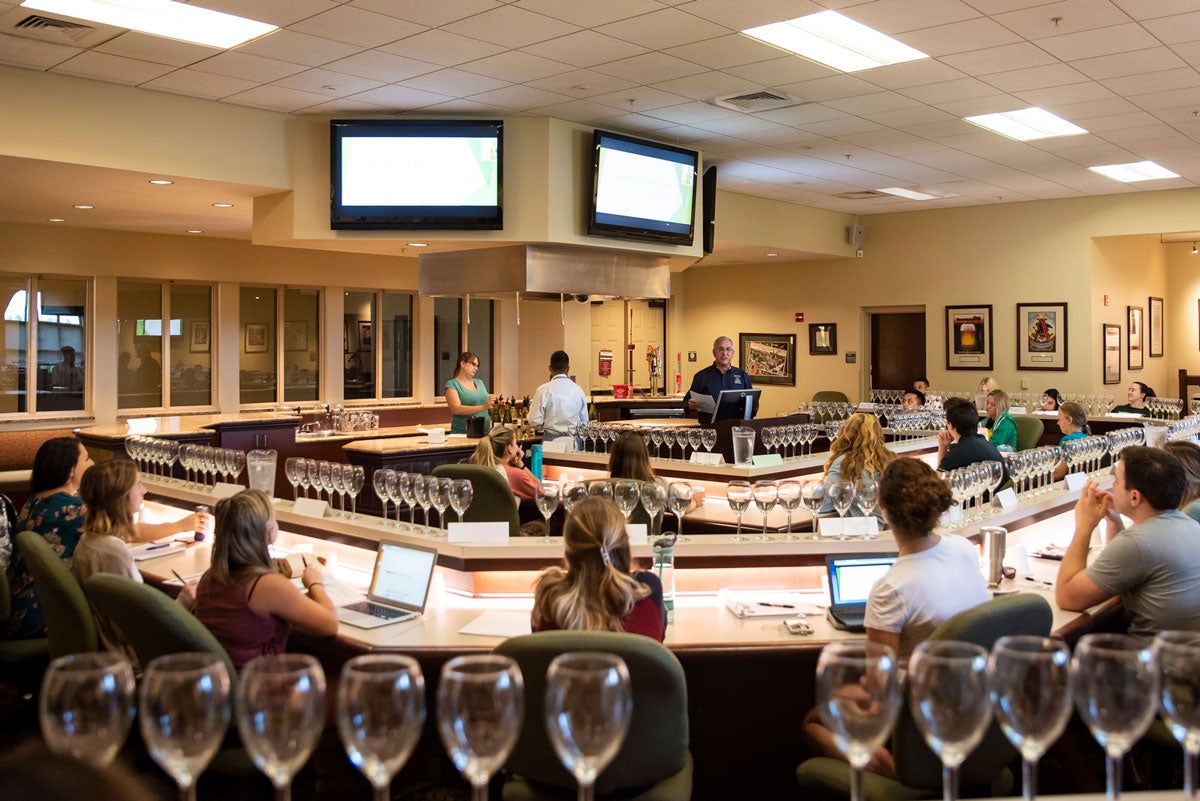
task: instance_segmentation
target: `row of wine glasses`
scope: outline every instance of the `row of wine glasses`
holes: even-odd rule
[[[789,541],[797,539],[792,532],[792,514],[802,503],[802,486],[800,482],[792,479],[777,481],[757,481],[752,484],[746,481],[734,481],[727,483],[726,496],[728,504],[737,517],[737,529],[731,540],[737,542],[751,540],[768,541],[775,538],[767,533],[767,515],[777,505],[787,511],[787,525],[782,539]],[[751,537],[742,536],[742,516],[752,500],[763,519],[763,527],[761,533]]]
[[[890,408],[886,410],[887,428],[893,435],[893,439],[906,440],[927,437],[936,432],[945,428],[945,416],[943,412],[925,409],[921,410],[906,410]]]
[[[125,452],[137,463],[140,472],[152,474],[165,482],[173,482],[171,475],[173,466],[179,458],[181,447],[179,443],[173,440],[144,436],[131,435],[126,437],[124,441]]]
[[[326,494],[333,516],[359,520],[356,510],[357,497],[365,484],[365,468],[354,465],[295,457],[289,457],[285,462],[285,477],[292,487],[294,500],[298,500],[298,488],[302,488],[309,499],[309,488],[315,489],[317,500],[321,499],[322,491]],[[347,515],[345,508],[347,494],[351,500],[351,512]],[[333,509],[333,497],[336,492],[340,501],[338,509]]]
[[[1200,436],[1200,416],[1194,413],[1172,424],[1167,427],[1167,441],[1181,441],[1183,440],[1194,441]],[[1200,405],[1200,399],[1192,401]]]
[[[1108,454],[1111,441],[1107,436],[1088,436],[1081,438],[1062,442],[1059,447],[1062,459],[1067,463],[1068,474],[1080,471],[1091,473],[1099,471],[1102,460]]]
[[[401,526],[401,502],[408,507],[410,515],[409,528],[416,528],[415,515],[417,506],[422,509],[423,519],[422,533],[437,537],[446,537],[446,510],[453,509],[460,523],[473,500],[473,487],[469,479],[455,479],[424,475],[389,469],[377,469],[373,474],[373,489],[381,504],[383,526],[395,528]],[[429,509],[436,509],[439,515],[440,529],[429,527]],[[395,505],[395,519],[394,524],[388,517],[387,509],[389,500]]]
[[[1150,411],[1152,419],[1179,420],[1186,405],[1183,399],[1159,397],[1146,398],[1146,406]]]
[[[774,452],[778,446],[782,458],[796,458],[798,455],[802,457],[810,453],[812,444],[821,436],[821,427],[815,424],[792,424],[781,426],[765,426],[759,432],[763,443],[769,452]],[[797,455],[797,445],[800,451]]]
[[[1027,493],[1031,497],[1048,493],[1052,490],[1053,471],[1062,459],[1062,450],[1060,446],[1047,446],[1004,454],[1010,476],[1013,482],[1013,489],[1016,494]]]
[[[960,528],[973,520],[982,519],[988,514],[983,505],[983,494],[995,491],[1003,481],[1004,465],[998,461],[984,461],[949,471],[945,475],[953,500],[959,505],[963,512],[959,519],[947,528],[953,529]],[[967,502],[970,502],[970,513],[967,512]]]
[[[1118,458],[1121,451],[1126,447],[1145,444],[1145,429],[1139,426],[1111,431],[1106,435],[1110,441],[1109,450],[1114,459]]]
[[[678,541],[688,541],[683,535],[683,520],[698,490],[688,482],[678,481],[665,484],[657,481],[639,481],[630,479],[578,481],[568,479],[561,482],[544,481],[539,484],[536,503],[546,522],[546,533],[540,541],[550,543],[549,520],[560,504],[568,514],[578,501],[590,496],[603,498],[614,501],[628,522],[640,503],[650,519],[649,534],[654,537],[661,533],[663,511],[669,511],[678,517]]]
[[[1081,638],[1072,656],[1062,640],[1030,636],[1002,636],[990,652],[976,645],[957,641],[925,641],[915,649],[908,668],[909,705],[917,728],[943,764],[944,798],[957,799],[957,770],[979,744],[993,716],[1023,760],[1023,797],[1029,801],[1036,795],[1036,767],[1040,758],[1065,730],[1073,705],[1106,754],[1108,799],[1119,797],[1121,759],[1161,711],[1172,733],[1185,749],[1185,798],[1195,790],[1195,765],[1200,752],[1200,676],[1194,668],[1200,656],[1200,634],[1189,632],[1161,632],[1152,643],[1120,634],[1089,634]],[[818,712],[852,767],[851,798],[862,800],[861,772],[890,733],[901,705],[896,655],[887,646],[870,643],[833,643],[823,649],[817,668]]]
[[[194,488],[205,488],[214,484],[218,481],[236,482],[244,469],[247,460],[244,451],[191,444],[185,444],[179,449],[179,461],[187,473],[187,486]],[[191,479],[194,472],[195,480]]]

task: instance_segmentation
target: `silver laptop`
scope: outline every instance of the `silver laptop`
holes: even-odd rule
[[[437,549],[386,541],[381,541],[378,546],[371,582],[366,596],[359,601],[339,606],[336,611],[340,621],[361,628],[371,628],[414,619],[424,611],[437,558]]]
[[[829,595],[828,619],[835,628],[855,632],[863,632],[866,606],[873,586],[888,570],[897,559],[897,554],[892,553],[826,555]]]

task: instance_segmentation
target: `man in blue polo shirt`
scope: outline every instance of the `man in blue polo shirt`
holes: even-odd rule
[[[753,389],[749,375],[739,368],[732,366],[734,347],[731,338],[721,336],[714,341],[713,350],[714,364],[695,373],[687,398],[686,407],[694,411],[698,409],[698,405],[690,393],[695,392],[711,396],[715,402],[719,393],[723,391]],[[743,405],[736,401],[723,403],[717,410],[716,420],[741,418]],[[751,417],[757,415],[758,405],[757,398],[754,398]],[[708,415],[702,415],[706,423]]]

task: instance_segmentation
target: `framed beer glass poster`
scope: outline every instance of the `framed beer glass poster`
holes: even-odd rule
[[[993,323],[991,304],[970,306],[947,306],[946,337],[946,370],[991,370],[993,366]]]
[[[1067,336],[1067,303],[1019,303],[1017,307],[1017,370],[1067,371],[1068,367]]]

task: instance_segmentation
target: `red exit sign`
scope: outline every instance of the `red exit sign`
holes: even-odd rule
[[[804,316],[805,316],[803,312],[796,312],[794,316],[795,316],[795,322],[800,323],[804,322]]]

